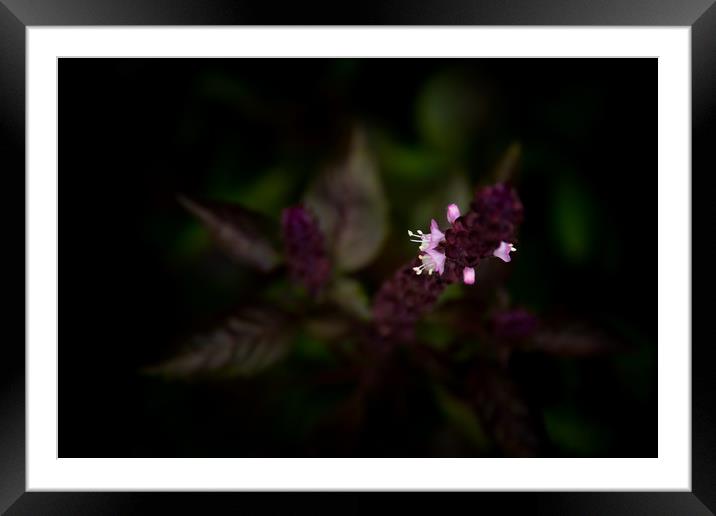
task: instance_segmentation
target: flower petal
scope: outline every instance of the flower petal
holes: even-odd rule
[[[451,204],[447,207],[447,219],[450,224],[453,224],[456,219],[460,217],[460,212],[459,208],[455,203]]]
[[[435,249],[430,249],[425,252],[428,254],[435,264],[435,269],[438,273],[442,275],[444,270],[445,262],[445,258],[446,260],[445,254]]]
[[[435,219],[432,219],[431,222],[430,249],[434,249],[440,242],[444,240],[445,236],[443,232],[441,232]]]
[[[497,249],[493,252],[493,256],[499,258],[505,262],[511,262],[510,252],[516,250],[512,245],[512,244],[502,241]]]
[[[465,284],[474,284],[475,280],[475,272],[474,268],[470,267],[465,267],[463,270],[463,280]]]

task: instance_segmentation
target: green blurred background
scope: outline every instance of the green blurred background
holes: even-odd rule
[[[525,307],[543,319],[583,321],[614,336],[619,352],[576,358],[533,353],[515,356],[508,367],[516,382],[529,394],[551,446],[551,456],[656,456],[656,158],[656,59],[61,59],[59,68],[60,270],[60,456],[280,456],[336,454],[346,450],[320,447],[313,434],[322,419],[350,396],[350,382],[329,388],[308,380],[335,366],[335,360],[320,340],[301,332],[285,361],[253,377],[173,382],[140,374],[141,369],[174,354],[185,337],[259,290],[279,297],[293,289],[284,279],[267,277],[232,262],[218,250],[201,224],[177,204],[176,194],[236,202],[278,220],[282,208],[299,202],[316,174],[335,158],[347,133],[358,124],[368,132],[389,208],[388,235],[368,265],[351,275],[357,282],[349,296],[364,307],[383,281],[416,253],[406,229],[426,228],[431,216],[443,221],[445,205],[454,201],[465,210],[475,187],[510,176],[525,205],[525,220],[507,284],[511,305]],[[381,412],[363,429],[356,453],[379,455],[499,455],[486,443],[485,430],[466,405],[435,386],[418,379],[408,421],[393,421]],[[451,338],[450,329],[428,321],[420,331],[437,346]],[[452,286],[446,297],[461,297],[465,289]]]

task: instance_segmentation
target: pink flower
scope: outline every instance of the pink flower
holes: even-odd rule
[[[447,218],[448,222],[452,225],[455,221],[456,219],[460,217],[460,211],[457,205],[455,204],[450,204],[447,208]]]
[[[465,284],[470,284],[468,285],[474,284],[475,280],[475,271],[473,267],[465,267],[463,270],[463,280]]]
[[[429,249],[435,249],[440,242],[444,240],[444,233],[441,232],[436,222],[433,218],[431,221],[431,234],[424,234],[420,229],[415,232],[408,230],[408,234],[411,238],[411,242],[420,243],[419,247],[420,251],[425,251]]]
[[[446,217],[450,226],[441,231],[436,221],[431,219],[430,234],[408,231],[411,240],[419,245],[418,259],[413,258],[382,284],[376,295],[373,307],[374,322],[378,335],[387,341],[409,341],[415,339],[416,324],[420,318],[431,311],[447,286],[460,281],[470,285],[476,282],[476,270],[481,260],[494,256],[505,259],[514,248],[511,242],[516,242],[516,232],[522,220],[523,208],[516,191],[507,185],[500,184],[480,189],[465,213],[461,214],[457,205],[451,203],[447,208]]]
[[[457,281],[461,269],[463,283],[471,285],[475,283],[475,268],[479,260],[491,255],[507,262],[511,261],[510,252],[517,251],[512,243],[498,240],[500,245],[495,249],[495,224],[490,224],[491,219],[502,220],[500,208],[517,221],[521,216],[521,206],[512,191],[498,185],[481,191],[479,207],[484,208],[483,212],[477,213],[473,207],[463,218],[458,206],[454,203],[447,206],[446,217],[450,225],[443,234],[436,221],[432,218],[430,234],[425,234],[421,231],[407,231],[412,241],[419,244],[421,265],[412,268],[418,276],[425,272],[432,275],[436,270],[441,276],[445,270],[446,261],[450,262],[447,281]]]
[[[439,228],[438,224],[435,219],[431,219],[430,234],[424,234],[420,229],[415,232],[409,230],[408,233],[412,242],[419,243],[419,250],[424,253],[417,257],[422,261],[421,265],[413,268],[417,275],[421,275],[424,271],[431,275],[436,271],[442,276],[445,266],[446,255],[443,249],[438,249],[439,244],[445,240],[445,235]],[[460,216],[460,210],[456,204],[450,204],[447,208],[446,217],[451,226]],[[469,275],[465,275],[465,282],[468,283]],[[474,282],[474,271],[473,269],[472,280],[470,283]]]
[[[419,275],[426,271],[430,276],[435,271],[442,275],[444,269],[445,257],[444,253],[436,249],[439,244],[444,240],[444,233],[441,232],[436,221],[432,218],[431,223],[431,231],[429,235],[424,233],[420,230],[414,232],[409,230],[408,233],[412,241],[420,244],[419,250],[425,253],[419,256],[419,258],[423,264],[412,269]]]
[[[422,261],[422,265],[413,268],[417,275],[419,275],[426,270],[429,276],[436,270],[441,276],[444,272],[445,258],[445,254],[435,249],[427,249],[425,253],[417,257]]]
[[[505,262],[511,262],[510,252],[516,251],[516,248],[510,243],[502,241],[498,247],[498,248],[493,251],[493,256],[499,258]]]

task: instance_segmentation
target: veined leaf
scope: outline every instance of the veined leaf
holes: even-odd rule
[[[618,351],[622,346],[602,330],[590,326],[585,323],[572,323],[563,327],[545,328],[539,329],[525,345],[525,349],[562,356],[581,357],[598,355]]]
[[[184,377],[208,375],[229,376],[248,376],[259,372],[272,365],[285,356],[288,351],[292,335],[288,318],[276,309],[260,306],[245,308],[239,311],[218,328],[192,338],[187,351],[155,367],[148,369],[148,373],[165,375],[171,377]]]
[[[236,260],[264,272],[272,270],[280,261],[280,256],[269,237],[271,233],[271,221],[259,214],[235,204],[212,202],[199,202],[183,197],[179,197],[179,201],[184,207],[198,218],[210,232],[217,244]]]
[[[365,135],[357,130],[353,136],[347,157],[340,163],[328,168],[317,178],[306,194],[305,203],[316,215],[323,231],[327,238],[335,262],[340,269],[347,271],[354,271],[368,264],[378,252],[387,234],[387,204],[375,161],[368,149]]]

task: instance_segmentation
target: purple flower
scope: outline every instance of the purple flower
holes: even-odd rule
[[[438,274],[419,277],[414,272],[417,259],[398,270],[393,277],[384,282],[376,295],[373,306],[374,323],[379,335],[384,338],[400,341],[408,341],[413,339],[415,325],[420,318],[430,311],[447,284]]]
[[[449,204],[446,217],[451,226],[442,233],[435,220],[431,221],[431,235],[423,234],[421,230],[416,233],[408,232],[414,242],[419,243],[421,265],[414,267],[414,271],[419,275],[426,271],[431,276],[436,270],[441,277],[447,269],[446,281],[462,281],[466,284],[475,284],[475,269],[481,259],[494,256],[506,262],[511,261],[510,252],[516,251],[514,245],[516,229],[522,218],[522,205],[514,190],[502,183],[479,190],[470,206],[470,210],[463,216],[456,204]]]
[[[431,230],[430,234],[424,234],[420,229],[415,232],[408,230],[408,234],[411,238],[411,241],[420,244],[419,249],[423,251],[436,248],[438,244],[444,240],[444,233],[441,232],[436,221],[432,218],[431,223]]]
[[[474,284],[475,280],[475,271],[473,267],[467,267],[463,268],[463,280],[465,284]]]
[[[411,237],[411,241],[420,244],[419,250],[425,253],[417,257],[421,261],[421,265],[412,268],[418,276],[423,272],[427,271],[428,275],[432,275],[436,270],[441,276],[444,270],[445,256],[443,252],[437,250],[438,245],[444,240],[444,235],[440,230],[436,221],[432,218],[431,223],[431,231],[429,235],[424,233],[420,230],[414,232],[409,230],[407,234]]]
[[[413,339],[416,322],[432,309],[447,284],[462,281],[466,284],[474,284],[478,262],[484,258],[495,256],[506,261],[510,261],[509,253],[514,251],[515,234],[522,217],[522,206],[514,190],[504,185],[499,184],[478,191],[466,214],[462,216],[457,204],[450,204],[447,208],[446,218],[450,225],[443,233],[435,220],[431,220],[430,233],[408,231],[411,240],[419,245],[419,254],[415,260],[402,268],[382,285],[376,295],[373,308],[374,322],[379,335],[384,338],[401,341]]]
[[[452,224],[460,217],[460,212],[459,207],[455,204],[450,204],[447,208],[447,218],[449,223]]]
[[[470,219],[465,223],[469,227],[479,229],[483,232],[482,237],[488,249],[492,250],[498,247],[501,241],[515,243],[517,228],[521,224],[523,216],[523,206],[515,190],[504,183],[500,183],[493,186],[485,187],[479,190],[471,204]]]
[[[323,235],[314,217],[301,205],[284,209],[282,213],[282,229],[288,268],[293,280],[304,285],[314,297],[320,291],[330,277],[331,267],[325,248]]]
[[[497,249],[493,252],[493,256],[497,257],[506,262],[510,262],[511,260],[509,253],[517,250],[512,244],[502,241]]]

